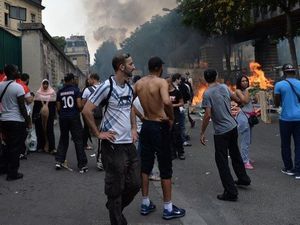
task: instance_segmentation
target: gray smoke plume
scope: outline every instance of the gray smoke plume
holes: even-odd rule
[[[88,16],[88,21],[89,23],[87,29],[89,35],[93,35],[94,40],[98,42],[98,45],[107,40],[114,40],[118,44],[124,40],[133,31],[140,25],[151,19],[155,15],[161,15],[167,13],[162,10],[164,8],[173,9],[177,5],[175,0],[107,0],[83,0],[84,5]]]

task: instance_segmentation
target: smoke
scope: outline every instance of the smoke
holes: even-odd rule
[[[102,42],[109,40],[113,40],[118,45],[136,29],[140,25],[150,20],[152,16],[167,14],[161,9],[165,8],[172,9],[177,6],[176,0],[152,0],[150,1],[144,0],[83,0],[84,10],[88,17],[87,32],[86,30],[88,42],[93,42],[99,47]]]

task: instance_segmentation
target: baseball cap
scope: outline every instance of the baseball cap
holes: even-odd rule
[[[292,64],[286,63],[288,64],[284,64],[282,68],[282,71],[285,72],[292,72],[296,71],[296,70]]]
[[[159,69],[163,64],[165,64],[160,57],[155,56],[155,57],[150,58],[148,62],[148,68],[150,71]]]

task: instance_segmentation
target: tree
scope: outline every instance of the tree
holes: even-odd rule
[[[292,61],[292,62],[296,69],[298,66],[296,50],[294,39],[297,33],[297,31],[293,23],[292,18],[292,12],[297,3],[300,3],[300,1],[298,0],[255,0],[253,5],[261,9],[267,9],[270,11],[276,11],[278,8],[285,14],[286,18],[286,30],[284,35],[287,39],[289,44]]]
[[[130,53],[133,57],[137,69],[143,70],[144,75],[147,71],[147,62],[149,58],[156,55],[161,57],[168,67],[183,67],[187,64],[189,64],[199,57],[199,48],[196,46],[200,46],[204,41],[198,30],[186,26],[182,24],[182,16],[173,10],[165,16],[154,16],[151,20],[140,26],[121,44],[122,51]]]
[[[183,16],[183,21],[186,25],[190,25],[195,27],[199,29],[209,37],[218,38],[224,38],[224,53],[226,61],[227,77],[226,75],[225,80],[229,80],[231,73],[231,66],[230,61],[232,40],[234,32],[240,29],[242,29],[250,25],[250,13],[251,5],[248,0],[189,0],[178,0],[179,5],[179,9]]]
[[[66,41],[64,36],[56,36],[52,37],[56,45],[64,52],[65,44],[66,46]]]
[[[107,79],[111,75],[114,73],[112,66],[112,59],[113,57],[116,53],[118,51],[116,45],[113,41],[106,41],[98,48],[95,54],[94,64],[91,69],[94,72],[98,73],[102,81]]]

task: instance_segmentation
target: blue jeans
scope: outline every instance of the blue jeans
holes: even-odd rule
[[[238,129],[240,141],[241,155],[244,163],[248,163],[249,161],[249,147],[251,143],[251,129],[248,122],[248,117],[242,112],[241,112],[237,115]]]
[[[287,121],[279,120],[280,133],[281,139],[281,152],[284,165],[285,168],[289,170],[294,168],[296,173],[300,173],[300,121]],[[295,147],[294,152],[295,150],[294,167],[291,155],[291,137],[293,136],[294,143]]]

